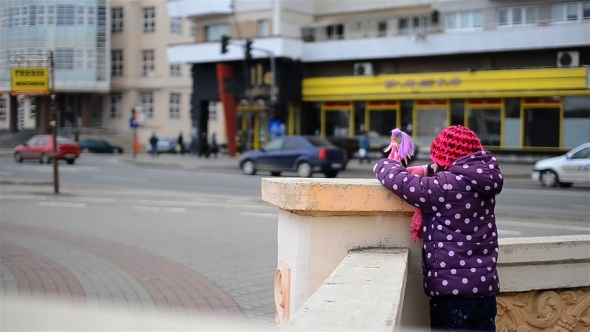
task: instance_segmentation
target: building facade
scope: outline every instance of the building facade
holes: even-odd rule
[[[48,67],[47,61],[17,61],[16,55],[49,55],[52,51],[54,62],[54,89],[58,106],[57,119],[58,125],[71,131],[75,127],[101,125],[101,97],[110,90],[109,49],[110,40],[108,25],[108,0],[59,1],[55,0],[9,0],[0,2],[0,94],[0,129],[39,128],[43,132],[49,131],[49,96],[32,95],[11,96],[11,67]]]
[[[480,136],[487,149],[512,151],[562,151],[590,140],[590,89],[588,67],[590,63],[590,1],[452,1],[374,2],[326,1],[217,1],[217,6],[204,6],[202,1],[168,0],[170,11],[177,10],[197,22],[197,43],[168,46],[169,57],[175,61],[193,64],[193,68],[215,68],[219,63],[226,65],[243,61],[243,50],[238,46],[222,55],[218,41],[220,34],[229,34],[235,40],[253,39],[253,46],[271,51],[279,61],[301,62],[301,98],[283,101],[282,117],[288,134],[320,134],[327,137],[354,137],[367,130],[385,138],[395,126],[408,131],[420,146],[428,147],[433,138],[445,126],[457,124],[468,126]],[[254,51],[252,63],[269,61],[266,53]],[[251,135],[256,140],[267,140],[269,135]],[[195,75],[193,86],[198,86],[200,77]],[[281,76],[281,68],[277,66],[276,76]],[[235,93],[239,105],[242,97]]]

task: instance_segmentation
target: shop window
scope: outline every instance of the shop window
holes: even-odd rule
[[[568,148],[574,147],[582,143],[590,141],[590,97],[584,96],[578,97],[564,97],[563,104],[564,111],[563,136],[563,147]]]
[[[419,100],[415,102],[414,109],[415,119],[414,117],[415,143],[419,146],[430,146],[433,140],[442,130],[448,126],[448,108],[449,106],[446,100]]]
[[[326,124],[325,122],[326,130],[326,136],[345,137],[349,136],[350,130],[349,126],[350,116],[350,112],[347,108],[343,110],[334,110],[326,111]]]
[[[1,96],[3,97],[0,97],[0,122],[5,122],[7,119],[7,115],[8,111],[7,106],[7,99],[5,96]]]
[[[484,146],[500,146],[501,128],[501,109],[483,109],[473,108],[468,110],[468,114],[469,122],[468,127],[476,133]]]
[[[401,114],[401,121],[400,128],[409,135],[412,136],[413,130],[413,101],[409,100],[403,100],[400,102]]]
[[[559,97],[553,98],[523,98],[524,122],[524,131],[523,135],[524,141],[524,146],[529,147],[560,147],[560,118],[561,110]]]
[[[521,105],[521,98],[504,98],[505,115],[504,124],[505,128],[504,133],[504,146],[509,147],[520,147],[521,125],[520,111]]]
[[[465,121],[464,122],[465,114],[465,100],[463,99],[455,99],[450,101],[451,107],[451,125],[464,125]]]
[[[36,117],[36,101],[37,99],[33,97],[34,98],[30,98],[29,119],[35,119]]]

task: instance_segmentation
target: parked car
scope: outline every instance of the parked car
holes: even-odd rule
[[[38,159],[40,163],[50,163],[53,157],[53,139],[51,135],[36,135],[31,138],[25,143],[18,145],[13,152],[13,157],[16,162],[21,162],[26,159]],[[74,164],[75,160],[79,158],[80,152],[79,148],[71,139],[59,136],[56,138],[57,144],[57,155],[58,159],[66,160],[67,164]]]
[[[590,184],[590,141],[578,146],[561,156],[540,160],[535,163],[533,169],[531,176],[533,180],[539,180],[543,186],[551,187],[559,185],[563,187],[570,187],[574,184]]]
[[[252,175],[261,170],[268,171],[274,176],[278,176],[284,171],[295,171],[301,177],[310,177],[314,173],[320,172],[329,178],[333,178],[337,176],[340,171],[345,170],[348,160],[346,150],[335,146],[326,139],[316,136],[281,136],[272,140],[258,150],[245,152],[241,156],[239,160],[239,165],[243,172],[248,175]]]
[[[165,136],[161,137],[158,137],[157,148],[159,153],[175,153],[180,152],[180,148],[178,144],[178,137],[172,136]],[[145,146],[147,153],[151,152],[151,145],[148,140]],[[190,151],[189,145],[185,143],[185,151]]]
[[[79,146],[80,150],[84,152],[107,153],[123,153],[124,151],[122,147],[114,145],[105,140],[99,139],[81,139]]]

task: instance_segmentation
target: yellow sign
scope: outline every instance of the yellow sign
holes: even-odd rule
[[[20,68],[11,68],[12,95],[49,95],[49,70],[45,67],[20,67]]]

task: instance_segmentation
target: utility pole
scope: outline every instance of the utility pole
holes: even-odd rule
[[[50,118],[51,116],[50,125],[52,128],[53,152],[53,156],[52,160],[53,164],[54,191],[57,195],[59,192],[59,184],[58,161],[57,130],[57,111],[55,91],[55,67],[54,60],[53,51],[49,51],[49,62],[51,74],[51,90],[50,97],[51,95],[50,108]]]

